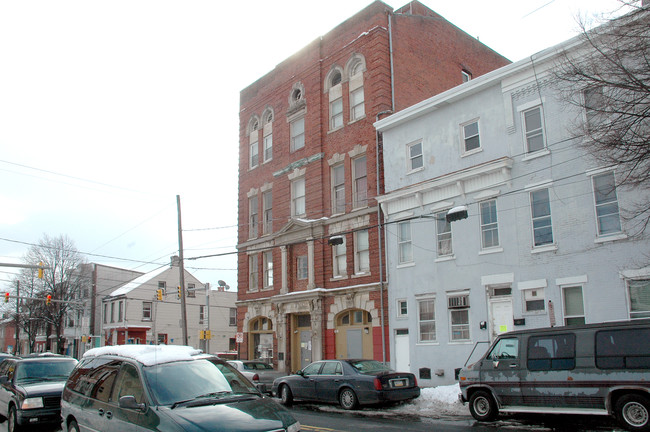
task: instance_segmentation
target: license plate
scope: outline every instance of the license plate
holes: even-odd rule
[[[404,379],[400,379],[398,380],[391,380],[391,387],[404,387],[407,385],[407,381]]]

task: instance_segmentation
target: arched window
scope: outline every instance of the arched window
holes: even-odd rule
[[[264,317],[257,317],[249,322],[249,331],[251,335],[249,338],[249,359],[261,359],[267,362],[272,362],[273,356],[273,327],[271,319]]]
[[[267,108],[264,113],[262,117],[263,121],[263,152],[262,159],[263,163],[269,162],[272,158],[273,151],[273,134],[272,125],[274,117],[273,109]]]
[[[342,69],[338,67],[334,67],[327,76],[326,87],[329,97],[329,116],[330,130],[335,130],[343,127],[344,123],[343,114],[342,81],[343,74]]]
[[[259,165],[259,146],[258,142],[259,138],[259,119],[257,116],[253,116],[249,122],[249,126],[248,130],[249,134],[249,169],[253,169]]]
[[[366,69],[365,58],[359,54],[355,54],[349,61],[347,65],[347,69],[349,77],[350,112],[350,123],[365,117],[365,105],[364,84],[363,73]]]

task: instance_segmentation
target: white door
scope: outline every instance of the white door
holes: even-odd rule
[[[363,342],[361,329],[347,329],[347,358],[354,359],[358,359],[363,358]]]
[[[409,340],[408,329],[404,335],[404,330],[402,330],[397,334],[395,336],[395,351],[394,355],[395,363],[395,370],[402,372],[409,372],[410,370]]]
[[[507,298],[490,299],[489,303],[490,307],[490,340],[494,340],[498,335],[514,329],[512,299],[509,297]]]

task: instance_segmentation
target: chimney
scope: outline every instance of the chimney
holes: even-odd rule
[[[179,267],[179,264],[180,260],[178,256],[172,256],[171,259],[171,267]]]

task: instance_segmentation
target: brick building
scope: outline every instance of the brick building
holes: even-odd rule
[[[378,119],[510,62],[474,39],[416,0],[397,10],[377,0],[276,67],[240,93],[240,127],[237,327],[245,336],[239,347],[241,358],[266,358],[282,370],[296,370],[320,358],[362,357],[389,361],[386,285],[379,212],[375,197],[383,192],[381,149],[373,124]]]

